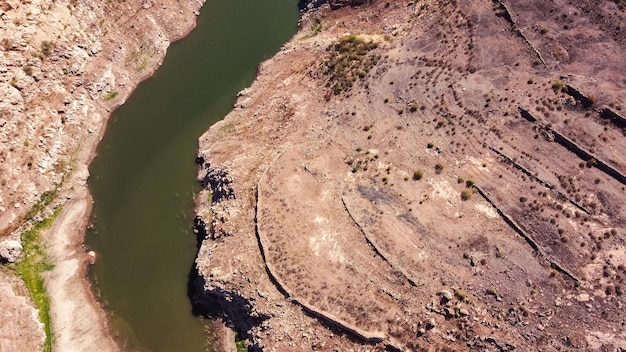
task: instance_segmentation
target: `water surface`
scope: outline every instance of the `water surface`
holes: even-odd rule
[[[196,28],[188,37],[170,47],[165,61],[154,77],[142,83],[125,104],[112,114],[104,138],[98,148],[98,156],[90,167],[89,186],[95,201],[92,217],[94,228],[87,233],[87,244],[100,255],[90,274],[97,293],[111,315],[111,329],[126,350],[155,351],[199,351],[210,350],[203,321],[192,315],[187,293],[187,278],[195,256],[195,239],[191,227],[193,216],[193,195],[197,190],[195,157],[197,150],[197,139],[210,125],[224,117],[232,107],[236,92],[249,85],[255,77],[257,64],[271,56],[295,33],[298,13],[296,0],[208,0],[201,11]]]

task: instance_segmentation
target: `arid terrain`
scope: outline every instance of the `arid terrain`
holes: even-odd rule
[[[261,65],[256,83],[241,92],[234,110],[200,138],[199,178],[205,189],[197,197],[197,228],[204,237],[197,259],[199,275],[195,303],[226,317],[255,350],[276,351],[328,350],[555,351],[625,351],[626,219],[626,137],[626,67],[625,4],[621,1],[424,1],[377,1],[331,10],[325,5],[304,15],[301,31],[275,57]]]
[[[211,316],[219,315],[256,351],[377,351],[381,350],[486,351],[625,351],[626,227],[626,133],[626,14],[624,1],[456,0],[332,0],[311,2],[300,31],[276,56],[261,65],[256,83],[241,92],[233,111],[200,139],[199,178],[205,189],[198,195],[196,227],[203,240],[198,254],[195,304]],[[46,341],[46,325],[17,273],[37,255],[27,241],[17,262],[0,265],[0,351],[37,351],[50,342],[54,351],[113,351],[118,349],[107,329],[106,316],[96,303],[84,275],[89,258],[81,244],[92,202],[86,188],[87,170],[111,110],[123,103],[138,83],[157,69],[170,42],[190,31],[203,1],[0,0],[0,250],[38,229],[49,270],[44,273],[53,339]]]
[[[0,0],[0,245],[22,241],[23,250],[16,264],[6,263],[0,268],[0,351],[36,351],[52,347],[56,351],[114,351],[118,349],[109,335],[105,315],[96,302],[84,276],[89,258],[82,245],[92,201],[86,187],[87,167],[103,134],[110,111],[124,102],[140,81],[149,76],[158,68],[171,41],[181,38],[193,28],[203,0],[164,0],[94,1],[88,0],[30,1]],[[42,273],[48,303],[31,301],[33,290],[25,286],[17,275],[32,278],[42,265],[54,268]],[[34,233],[41,239],[24,241],[25,235]],[[56,219],[50,227],[40,225],[53,218],[55,208]],[[41,295],[42,287],[34,289]],[[34,287],[40,281],[33,279]]]

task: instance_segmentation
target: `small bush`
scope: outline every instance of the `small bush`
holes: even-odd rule
[[[560,80],[556,80],[558,81],[553,82],[552,87],[552,89],[556,91],[561,90],[563,90],[564,86],[564,82]]]
[[[439,162],[435,165],[435,169],[437,172],[441,172],[442,169],[443,171],[444,165],[442,162]]]
[[[530,77],[527,82],[529,84],[534,84],[535,82],[535,78],[531,77]]]
[[[419,106],[419,104],[415,103],[415,102],[411,104],[409,110],[410,112],[414,112],[418,110]]]
[[[590,158],[590,159],[586,161],[586,166],[589,168],[594,167],[597,163],[597,162],[594,158]]]
[[[466,189],[461,192],[461,198],[464,202],[465,201],[469,200],[472,196],[472,192],[470,190]]]
[[[543,26],[542,26],[539,31],[541,35],[542,34],[543,35],[548,33],[549,31],[549,29],[547,27]]]
[[[413,177],[414,180],[418,180],[422,179],[423,175],[423,171],[422,169],[418,169],[414,172]]]
[[[104,100],[107,101],[114,99],[118,94],[118,92],[116,91],[112,91],[104,96]]]
[[[12,45],[13,45],[11,40],[7,38],[3,38],[0,42],[0,43],[5,51],[8,51],[12,49]]]
[[[23,70],[26,75],[31,76],[32,76],[33,72],[33,70],[32,66],[28,65],[24,65],[26,66],[23,66]]]
[[[459,176],[457,179],[457,183],[460,184],[461,184],[465,181],[464,180],[463,178]]]
[[[53,46],[53,43],[49,41],[42,41],[41,44],[41,51],[43,55],[48,56],[51,54]]]
[[[465,301],[467,298],[467,294],[463,291],[459,289],[455,289],[454,294],[460,301]]]
[[[587,103],[589,106],[593,106],[597,101],[597,99],[595,95],[589,95],[585,98],[587,98]]]
[[[432,142],[428,142],[427,147],[428,148],[430,149],[434,147],[434,143],[431,141]]]
[[[465,181],[465,183],[467,188],[470,188],[474,186],[475,184],[475,183],[474,179],[471,178]]]

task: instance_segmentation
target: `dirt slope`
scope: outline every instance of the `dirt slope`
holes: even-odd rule
[[[305,15],[301,32],[272,59],[262,64],[255,84],[241,92],[234,111],[200,138],[200,179],[206,189],[197,196],[198,230],[205,237],[196,260],[199,272],[197,305],[222,304],[222,312],[255,348],[269,351],[354,350],[611,350],[626,349],[623,310],[626,269],[624,189],[626,168],[623,115],[626,104],[624,10],[621,2],[479,1],[378,1],[355,8],[325,9]]]

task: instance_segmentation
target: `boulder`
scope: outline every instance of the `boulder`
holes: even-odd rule
[[[13,263],[19,258],[22,252],[23,247],[19,241],[11,240],[7,240],[0,242],[0,259],[1,261]]]

